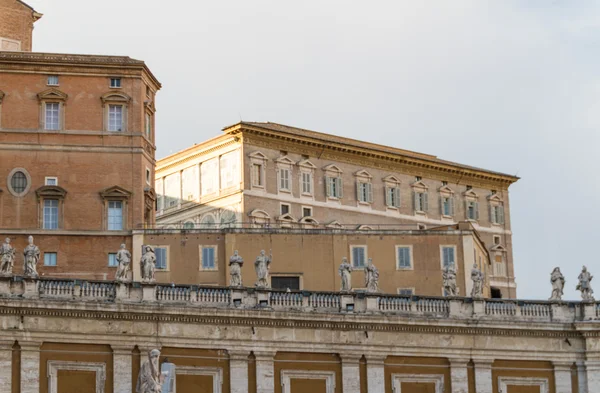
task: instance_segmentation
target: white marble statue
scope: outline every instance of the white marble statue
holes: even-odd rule
[[[565,279],[561,272],[559,267],[555,267],[551,274],[552,294],[549,300],[558,300],[558,301],[562,300],[564,284],[565,284]]]
[[[37,277],[38,275],[36,266],[39,261],[40,257],[40,250],[33,242],[33,236],[28,236],[28,246],[24,250],[24,275],[28,277]]]
[[[378,292],[379,271],[372,262],[372,258],[369,258],[367,264],[364,269],[365,275],[365,285],[367,292],[373,293]]]
[[[141,272],[142,282],[155,282],[155,277],[156,257],[154,251],[151,246],[144,246],[144,250],[143,254],[141,258]]]
[[[10,238],[7,237],[5,240],[5,243],[0,246],[0,275],[12,275],[13,265],[14,267],[15,254],[16,250],[10,244]]]
[[[127,276],[130,269],[131,258],[131,254],[126,248],[126,244],[121,244],[120,249],[116,255],[116,259],[118,263],[118,267],[116,272],[115,279],[116,281],[123,282],[128,280]]]
[[[594,301],[593,290],[591,286],[591,281],[593,277],[587,270],[586,266],[583,266],[582,271],[578,277],[579,282],[576,288],[577,290],[581,291],[581,296],[583,301]]]
[[[348,262],[347,258],[344,257],[341,264],[339,268],[339,274],[341,278],[341,292],[351,291],[352,287],[351,286],[351,280],[352,266]]]
[[[457,274],[453,264],[450,264],[445,267],[442,273],[443,282],[443,286],[445,291],[446,296],[459,296],[459,289],[457,286]]]
[[[243,263],[243,258],[238,254],[238,250],[235,250],[233,255],[230,258],[229,264],[230,268],[230,286],[235,287],[242,287],[242,279],[241,270]]]
[[[481,270],[479,270],[477,264],[474,264],[471,273],[471,277],[473,284],[471,295],[472,298],[482,298],[483,296],[484,276]]]
[[[260,255],[256,258],[255,265],[255,269],[257,276],[257,281],[255,285],[258,288],[269,288],[268,275],[270,266],[272,259],[272,253],[267,257],[264,250],[261,250]]]
[[[162,387],[161,374],[159,364],[160,351],[158,349],[154,349],[148,352],[148,360],[144,361],[140,369],[137,382],[136,389],[136,393],[161,393]]]

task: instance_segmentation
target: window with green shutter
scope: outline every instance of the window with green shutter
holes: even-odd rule
[[[453,265],[455,266],[455,248],[451,246],[444,246],[446,247],[442,247],[442,256],[443,266],[444,268],[448,266]]]
[[[397,246],[397,261],[398,265],[397,268],[400,269],[412,269],[411,252],[410,247],[407,247]]]
[[[366,246],[352,246],[352,266],[356,268],[360,268],[365,266],[366,262]]]

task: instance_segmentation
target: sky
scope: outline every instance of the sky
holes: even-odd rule
[[[600,3],[595,1],[508,0],[502,1],[336,1],[225,0],[219,1],[105,0],[101,2],[74,0],[30,0],[26,1],[45,16],[35,24],[33,51],[122,55],[144,60],[164,86],[157,96],[157,155],[158,159],[219,134],[223,127],[242,120],[276,122],[431,154],[444,159],[520,176],[521,180],[509,188],[518,298],[547,299],[551,292],[549,277],[554,266],[559,266],[566,278],[565,299],[580,299],[575,287],[583,263],[599,277],[596,283],[600,297],[600,255],[593,245],[598,238],[593,220],[600,217],[600,72]]]

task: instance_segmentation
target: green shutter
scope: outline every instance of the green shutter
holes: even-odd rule
[[[503,206],[499,206],[497,207],[498,217],[498,223],[500,224],[504,224],[504,208]]]
[[[325,189],[326,195],[327,197],[331,197],[331,184],[332,178],[327,176],[325,178]]]
[[[369,203],[373,203],[373,196],[372,189],[372,185],[371,183],[367,183],[367,200]]]
[[[475,220],[479,220],[479,203],[477,202],[474,203],[475,216]]]
[[[427,212],[428,210],[428,193],[426,192],[424,193],[423,194],[423,211]]]
[[[393,206],[392,201],[391,188],[386,186],[385,189],[385,202],[386,206]]]
[[[337,177],[336,179],[338,186],[338,196],[340,199],[343,198],[343,184],[342,179],[341,177]]]
[[[421,209],[419,201],[419,193],[415,191],[413,191],[413,209],[416,211],[422,210]]]
[[[361,202],[367,202],[365,201],[367,200],[363,201],[362,196],[361,183],[360,181],[356,181],[356,199]]]

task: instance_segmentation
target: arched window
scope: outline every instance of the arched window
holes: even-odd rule
[[[201,227],[206,228],[214,228],[216,220],[212,214],[206,214],[201,220],[200,225],[201,223]]]

